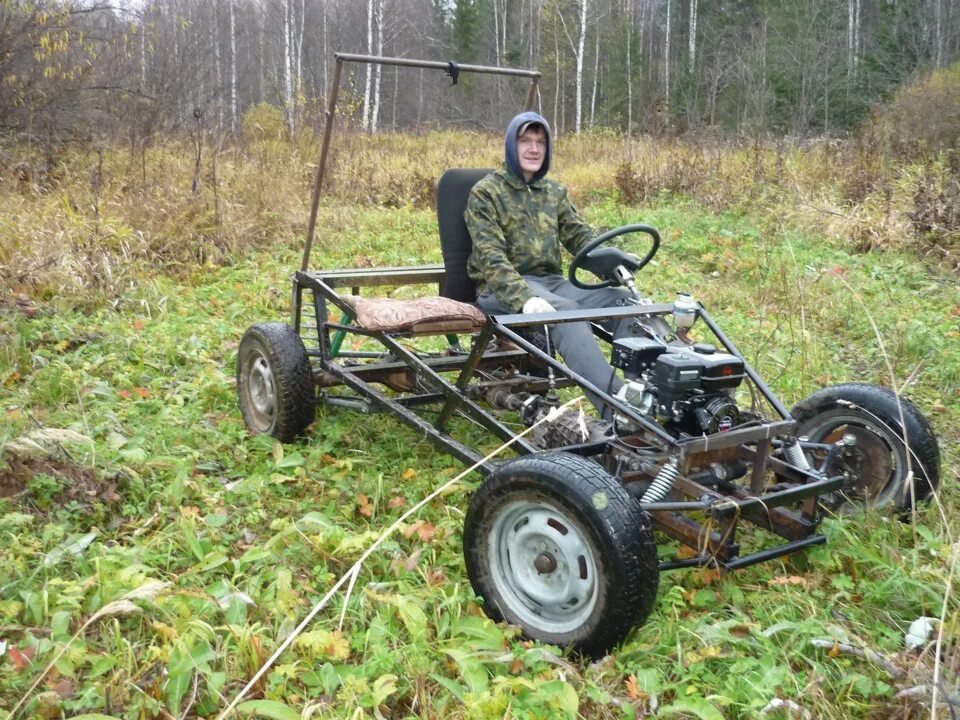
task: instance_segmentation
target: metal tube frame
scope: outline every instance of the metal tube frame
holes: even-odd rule
[[[824,536],[814,534],[819,518],[806,514],[800,515],[785,507],[842,488],[844,477],[827,478],[794,467],[770,454],[779,445],[773,438],[792,435],[796,426],[790,414],[701,305],[695,312],[726,351],[743,360],[746,376],[781,419],[712,436],[676,438],[632,406],[606,393],[525,339],[518,330],[543,324],[544,316],[517,314],[491,317],[476,336],[473,350],[458,356],[421,356],[397,340],[411,333],[373,331],[327,320],[330,305],[350,317],[351,309],[336,291],[348,287],[356,296],[364,286],[441,283],[445,272],[442,265],[364,270],[308,271],[344,62],[354,62],[440,70],[449,73],[455,85],[460,72],[530,78],[526,109],[533,107],[541,74],[536,71],[341,53],[337,53],[317,167],[301,268],[292,278],[293,328],[300,334],[301,327],[316,331],[316,346],[306,349],[315,366],[314,379],[322,387],[345,386],[356,395],[330,395],[330,403],[362,411],[387,411],[447,453],[470,465],[481,462],[483,454],[451,437],[447,428],[454,415],[459,413],[506,441],[516,436],[492,414],[468,397],[468,390],[479,368],[531,357],[553,369],[560,386],[578,385],[596,394],[602,401],[642,429],[648,440],[674,452],[681,462],[692,456],[723,450],[738,453],[753,466],[750,491],[738,485],[725,494],[680,475],[673,491],[682,498],[642,504],[659,528],[685,541],[705,533],[708,551],[698,557],[660,563],[660,570],[711,565],[731,571],[826,541]],[[551,313],[550,323],[593,322],[598,335],[608,342],[613,338],[599,329],[599,321],[625,317],[650,317],[672,313],[673,305],[649,305]],[[392,358],[377,364],[376,353],[356,353],[356,357],[372,361],[355,365],[337,362],[331,330],[339,336],[350,333],[374,338]],[[734,531],[741,517],[787,539],[787,543],[740,557]],[[388,395],[373,385],[392,372],[410,372],[415,381],[410,394]],[[615,450],[611,440],[561,448],[588,456]],[[787,489],[763,494],[763,478],[770,470],[790,480]],[[301,326],[303,291],[312,292],[315,325]],[[513,342],[519,350],[494,352],[486,349],[494,336]],[[683,512],[705,514],[723,530],[709,530]],[[430,423],[412,409],[439,406],[437,422]],[[539,450],[524,439],[516,439],[513,450],[523,455]],[[497,462],[480,464],[480,473],[489,474]],[[457,373],[456,381],[451,383],[442,373]]]

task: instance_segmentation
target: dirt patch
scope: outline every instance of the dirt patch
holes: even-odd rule
[[[6,459],[6,467],[0,467],[0,497],[29,496],[31,481],[38,475],[44,475],[57,480],[60,489],[50,495],[54,505],[59,505],[74,501],[87,505],[100,502],[110,505],[121,501],[121,496],[117,493],[119,481],[99,478],[93,470],[73,463],[52,458],[41,458],[12,456]]]

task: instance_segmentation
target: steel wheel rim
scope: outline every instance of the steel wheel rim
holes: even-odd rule
[[[545,502],[514,501],[507,504],[500,509],[492,525],[489,537],[490,569],[494,585],[519,624],[544,632],[556,634],[568,633],[582,626],[592,615],[597,602],[598,590],[598,570],[593,548],[583,529],[560,509]]]
[[[260,429],[266,430],[273,426],[276,415],[277,400],[276,385],[273,372],[269,362],[263,354],[255,351],[251,354],[246,373],[245,393],[253,420]]]
[[[832,442],[840,439],[844,433],[852,433],[858,441],[853,450],[861,462],[868,461],[879,463],[882,473],[868,480],[865,487],[861,482],[852,489],[845,486],[838,491],[839,498],[865,501],[869,506],[882,507],[894,502],[898,494],[904,490],[900,486],[909,466],[903,438],[893,433],[892,429],[880,427],[857,415],[849,414],[838,414],[824,418],[816,425],[804,433],[812,442]],[[813,457],[813,463],[818,463],[820,458]],[[888,462],[889,468],[883,468]]]

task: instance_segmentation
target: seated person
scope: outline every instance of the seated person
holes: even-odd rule
[[[570,201],[564,185],[545,177],[550,167],[551,153],[550,128],[545,119],[535,112],[523,112],[512,119],[507,128],[505,140],[505,165],[482,179],[472,188],[464,218],[472,239],[472,253],[468,262],[468,273],[477,285],[477,305],[489,314],[546,312],[607,307],[626,304],[630,292],[620,287],[586,290],[575,287],[562,274],[560,245],[573,254],[595,237],[594,231],[581,217]],[[549,339],[570,369],[609,393],[615,393],[622,384],[599,347],[587,322],[557,324],[550,327]],[[619,253],[618,262],[631,270],[636,269],[637,257],[608,247],[605,252]],[[586,394],[603,417],[609,413],[592,393]],[[624,321],[614,330],[616,338],[626,334],[630,322]],[[584,267],[591,270],[589,258]]]

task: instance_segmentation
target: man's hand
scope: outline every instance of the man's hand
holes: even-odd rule
[[[553,312],[554,308],[551,304],[542,298],[535,296],[525,302],[521,311],[525,314],[532,314]]]
[[[636,270],[640,261],[639,257],[615,247],[599,247],[590,251],[582,263],[582,267],[600,277],[612,277],[613,271],[616,267],[621,265],[631,272]]]

